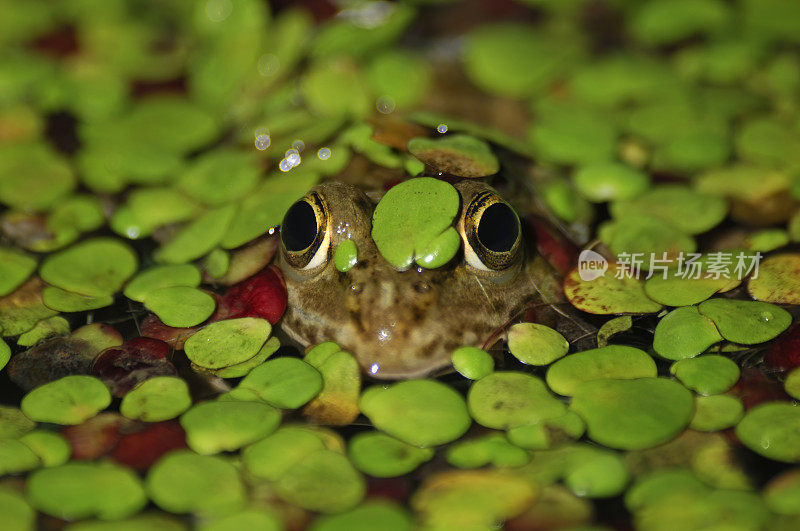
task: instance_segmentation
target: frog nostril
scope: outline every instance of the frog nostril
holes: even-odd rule
[[[421,281],[413,283],[413,287],[414,291],[418,293],[424,293],[428,292],[431,288],[430,284],[427,282]]]

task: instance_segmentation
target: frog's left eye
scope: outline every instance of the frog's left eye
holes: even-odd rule
[[[465,258],[468,264],[478,269],[489,271],[499,271],[509,267],[515,263],[519,255],[521,243],[521,228],[519,218],[511,206],[500,198],[496,193],[486,191],[476,195],[467,207],[464,216]]]
[[[292,205],[286,213],[282,222],[280,232],[284,255],[288,263],[297,269],[313,269],[325,262],[330,241],[330,235],[327,229],[328,215],[326,205],[318,193],[312,192]]]

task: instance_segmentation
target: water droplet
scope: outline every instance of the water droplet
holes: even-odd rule
[[[207,17],[213,22],[220,22],[225,20],[231,14],[233,7],[230,0],[209,0],[206,4],[205,12]]]
[[[447,132],[448,131],[448,127],[447,124],[442,123],[437,126],[437,130],[438,132],[443,134]]]
[[[760,320],[764,322],[768,322],[773,318],[773,314],[769,311],[765,311],[760,313]]]
[[[257,68],[260,75],[264,77],[274,77],[278,73],[280,66],[280,61],[274,54],[264,54],[259,59]]]
[[[326,147],[322,147],[317,151],[317,155],[319,159],[323,160],[327,160],[331,155],[331,151],[330,149]]]
[[[392,113],[395,109],[395,103],[394,99],[389,96],[381,96],[377,101],[376,106],[377,110],[383,114],[388,114]]]

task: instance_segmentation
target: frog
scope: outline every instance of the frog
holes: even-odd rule
[[[413,265],[401,271],[384,259],[372,238],[372,218],[381,194],[367,192],[355,185],[334,180],[318,184],[288,209],[280,228],[280,248],[278,262],[288,292],[288,305],[280,324],[283,332],[302,347],[333,341],[355,356],[363,372],[376,379],[392,380],[421,378],[451,370],[451,352],[462,346],[488,348],[503,336],[497,333],[532,306],[552,304],[560,298],[560,282],[554,269],[536,250],[514,207],[485,181],[468,180],[452,183],[461,199],[454,225],[462,241],[458,254],[444,266],[429,269]],[[346,239],[355,242],[358,261],[346,272],[336,268],[333,257],[336,248]]]

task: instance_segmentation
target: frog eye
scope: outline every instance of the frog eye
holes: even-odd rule
[[[321,197],[316,192],[312,192],[292,205],[287,211],[281,224],[280,234],[285,258],[289,264],[296,268],[303,269],[312,269],[324,263],[327,257],[330,240],[330,235],[327,229],[328,214],[327,209]]]
[[[506,269],[515,263],[520,251],[521,241],[521,228],[519,219],[512,207],[493,192],[487,191],[477,194],[472,200],[465,211],[464,218],[465,258],[468,264],[478,269],[488,271],[496,271]]]

